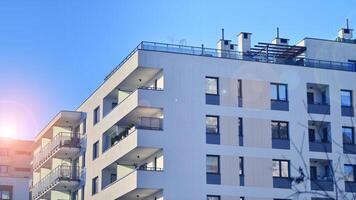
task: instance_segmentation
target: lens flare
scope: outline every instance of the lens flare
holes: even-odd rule
[[[3,123],[1,124],[0,125],[0,136],[2,137],[6,137],[10,138],[15,137],[17,133],[16,132],[16,128],[15,128],[16,126],[10,123]]]

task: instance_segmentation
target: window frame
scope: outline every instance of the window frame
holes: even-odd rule
[[[206,129],[206,134],[212,134],[216,135],[214,134],[219,135],[220,133],[220,117],[216,115],[206,115],[205,118],[206,121],[208,117],[212,118],[216,118],[217,120],[217,131],[216,133],[212,132],[208,132],[207,129],[207,123],[205,123]]]
[[[353,97],[353,92],[352,90],[342,89],[340,91],[340,103],[342,107],[346,107],[351,108],[353,107],[353,100],[352,95]],[[350,105],[343,105],[342,102],[342,95],[343,97],[342,93],[344,92],[348,92],[350,95]]]
[[[244,133],[243,135],[243,118],[242,117],[238,117],[238,133],[239,131],[238,135],[241,137],[243,137]]]
[[[206,156],[206,160],[208,157],[212,157],[217,158],[217,165],[218,163],[217,169],[218,167],[217,172],[210,172],[206,171],[207,174],[220,174],[220,155],[215,155],[207,154]],[[207,165],[206,166],[207,168]]]
[[[92,195],[94,195],[98,193],[99,191],[99,183],[98,176],[97,176],[93,178],[92,181]]]
[[[101,119],[100,112],[100,106],[97,106],[93,111],[93,125],[95,125],[100,122],[100,117]]]
[[[205,94],[208,95],[212,95],[219,96],[219,77],[206,76],[205,79],[206,82],[208,78],[209,79],[215,79],[216,81],[216,90],[217,88],[216,94],[212,93],[208,93],[206,89],[207,89],[207,85],[205,85]]]
[[[288,140],[289,140],[290,136],[289,138],[289,123],[288,121],[284,121],[272,120],[271,122],[271,129],[272,135],[272,139]],[[282,123],[286,123],[287,133],[287,138],[282,138],[281,135],[281,126],[280,124]],[[277,133],[278,137],[276,138],[274,137],[273,130],[273,125],[272,125],[273,123],[277,123],[278,129]]]
[[[288,84],[283,83],[279,83],[271,82],[270,84],[271,86],[274,85],[276,86],[276,93],[277,97],[275,100],[272,96],[271,94],[271,100],[274,101],[279,101],[288,102]],[[282,100],[280,96],[280,88],[281,86],[285,86],[285,100]],[[272,92],[272,87],[271,90]]]
[[[273,162],[278,162],[278,166],[279,170],[278,174],[279,174],[278,176],[274,176],[273,173],[273,167],[272,170],[272,176],[276,178],[290,178],[290,160],[272,159],[272,164],[273,166]],[[282,176],[282,162],[287,162],[288,168],[288,176],[286,177]]]
[[[244,157],[240,156],[238,162],[239,160],[239,176],[244,176],[245,175],[244,172]]]
[[[354,127],[344,126],[342,126],[342,130],[343,144],[351,145],[355,145],[355,136]],[[351,137],[352,142],[350,143],[345,143],[344,138],[344,129],[351,129],[352,137],[351,135],[352,139]]]
[[[99,156],[99,140],[94,143],[93,144],[93,148],[92,153],[93,151],[92,159],[94,160],[98,158]]]
[[[344,164],[344,176],[345,182],[349,182],[354,183],[356,182],[356,171],[355,173],[356,166],[351,164]],[[353,176],[353,180],[352,181],[346,180],[345,169],[346,165],[347,167],[351,167],[352,168]]]

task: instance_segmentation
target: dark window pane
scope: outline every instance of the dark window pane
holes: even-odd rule
[[[344,106],[352,106],[352,92],[350,91],[345,90],[341,90],[341,105]]]
[[[207,156],[206,159],[206,167],[207,173],[219,173],[219,157],[217,156]]]
[[[206,133],[212,133],[217,134],[219,133],[218,126],[218,117],[216,116],[206,116]]]
[[[342,128],[343,132],[343,143],[348,144],[354,144],[353,128],[349,127],[344,127]]]

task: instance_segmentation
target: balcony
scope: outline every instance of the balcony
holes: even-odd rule
[[[331,135],[331,129],[330,122],[327,122],[310,120],[308,123],[309,144],[309,150],[315,152],[321,152],[328,153],[332,152]]]
[[[95,200],[107,199],[130,200],[142,200],[153,196],[156,194],[161,196],[162,189],[162,185],[159,180],[162,178],[164,172],[162,168],[150,167],[138,167],[126,172],[126,174],[111,183],[107,185],[97,194],[92,198]]]
[[[307,85],[307,102],[308,106],[307,110],[309,114],[310,113],[328,115],[330,114],[330,110],[329,87],[328,85],[309,83]]]
[[[332,162],[331,160],[317,159],[310,159],[310,172],[311,188],[312,190],[327,191],[333,191],[334,189],[334,182],[332,176]]]
[[[49,199],[51,198],[50,193],[51,195],[51,191],[66,191],[75,189],[79,185],[80,181],[79,167],[61,165],[54,169],[47,175],[37,183],[37,184],[33,186],[32,191],[32,198],[33,200],[42,199]]]
[[[311,59],[300,57],[296,57],[293,59],[276,59],[270,56],[266,53],[262,54],[255,54],[239,52],[237,51],[223,50],[211,48],[200,47],[181,45],[162,43],[143,41],[109,74],[104,80],[107,80],[128,60],[139,50],[173,53],[189,55],[220,58],[258,62],[265,62],[277,64],[291,65],[315,68],[325,69],[340,70],[345,71],[356,72],[356,67],[355,63],[349,62],[342,62],[321,60]]]
[[[36,155],[34,155],[33,163],[32,163],[34,171],[36,171],[41,167],[51,168],[51,164],[52,160],[51,158],[59,158],[63,159],[68,158],[72,158],[77,155],[80,151],[81,146],[80,143],[79,133],[65,132],[61,132],[54,136],[51,140],[51,141],[42,148],[41,149]]]

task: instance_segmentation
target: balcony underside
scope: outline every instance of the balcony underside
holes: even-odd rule
[[[61,159],[72,158],[79,154],[80,150],[80,148],[74,147],[69,147],[63,146],[54,151],[49,157],[45,159],[46,160],[37,166],[34,171],[36,171],[40,169],[41,168],[45,168],[50,169],[52,166],[52,158],[57,158]]]
[[[46,191],[38,196],[34,198],[35,200],[42,199],[51,199],[51,191],[60,191],[67,192],[70,190],[72,190],[78,187],[79,183],[79,180],[69,180],[61,179],[52,185],[48,187]]]
[[[160,189],[149,189],[139,188],[137,189],[136,189],[119,198],[115,199],[118,200],[142,200],[147,198],[153,196],[161,191]],[[153,198],[154,200],[154,197]]]

